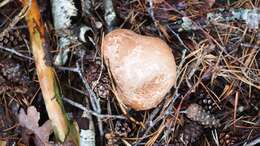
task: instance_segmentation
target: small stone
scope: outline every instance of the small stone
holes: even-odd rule
[[[172,53],[172,49],[167,45],[167,43],[160,39],[155,37],[140,35],[130,30],[124,29],[116,29],[109,33],[105,36],[103,41],[102,50],[104,58],[106,64],[109,68],[114,79],[115,79],[116,89],[115,89],[118,95],[119,102],[124,105],[135,110],[146,110],[157,107],[164,98],[165,96],[176,83],[176,66],[174,57]]]

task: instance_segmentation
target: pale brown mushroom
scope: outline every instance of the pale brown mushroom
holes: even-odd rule
[[[116,85],[116,91],[118,95],[119,100],[125,105],[136,110],[145,110],[153,108],[157,106],[164,98],[167,92],[175,85],[176,79],[176,67],[175,60],[170,47],[162,40],[158,38],[140,35],[130,30],[122,29],[116,29],[106,35],[103,41],[102,50],[103,55],[106,64],[109,68],[115,81]]]

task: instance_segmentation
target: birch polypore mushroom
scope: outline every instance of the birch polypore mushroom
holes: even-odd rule
[[[162,40],[158,38],[140,35],[132,31],[124,29],[116,29],[106,35],[103,41],[102,47],[102,51],[105,62],[111,72],[116,84],[116,91],[118,95],[120,102],[127,106],[136,110],[145,110],[150,109],[155,107],[162,101],[166,94],[176,82],[176,67],[175,60],[170,47]]]

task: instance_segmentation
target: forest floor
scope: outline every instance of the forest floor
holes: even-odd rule
[[[85,0],[77,0],[78,15],[71,18],[73,24],[71,29],[79,30],[83,24],[89,29],[84,35],[85,41],[78,40],[70,44],[67,62],[62,66],[54,65],[62,92],[65,109],[71,119],[75,120],[78,124],[79,129],[84,130],[92,129],[95,133],[96,145],[116,146],[121,145],[153,145],[158,146],[162,145],[183,146],[187,145],[210,146],[236,146],[243,145],[252,146],[260,142],[260,20],[260,0],[175,0],[114,0],[113,5],[117,15],[116,20],[111,26],[104,18],[106,8],[103,1],[96,0],[92,2],[91,13],[87,14],[80,6]],[[12,0],[5,4],[0,3],[0,146],[5,145],[36,145],[42,137],[47,137],[50,143],[56,142],[50,127],[42,126],[49,118],[45,106],[35,67],[35,63],[32,54],[29,35],[26,22],[21,14],[23,7],[19,0]],[[103,62],[100,48],[103,36],[116,27],[128,29],[142,35],[158,37],[165,41],[172,49],[177,64],[177,83],[158,106],[150,110],[138,111],[131,109],[122,109],[113,93],[111,79],[106,67]],[[38,0],[43,21],[45,25],[50,47],[49,53],[53,63],[59,51],[57,46],[58,38],[57,32],[54,27],[50,1]],[[89,102],[90,92],[86,89],[86,85],[91,87],[102,111],[98,112]],[[37,132],[29,128],[33,123],[37,127],[43,127],[45,131]],[[197,106],[197,111],[186,111],[192,105]],[[85,115],[87,111],[92,111],[91,117]],[[196,118],[190,118],[188,114],[195,114]],[[72,69],[80,69],[80,73]]]

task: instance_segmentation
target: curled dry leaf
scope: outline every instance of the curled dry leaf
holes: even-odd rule
[[[39,146],[47,146],[51,145],[49,142],[49,137],[52,132],[51,120],[46,121],[40,128],[38,122],[40,118],[40,114],[33,105],[27,109],[27,115],[23,109],[19,112],[18,118],[19,122],[22,127],[26,128],[25,133],[22,134],[25,135],[34,135],[33,139],[36,145]]]

